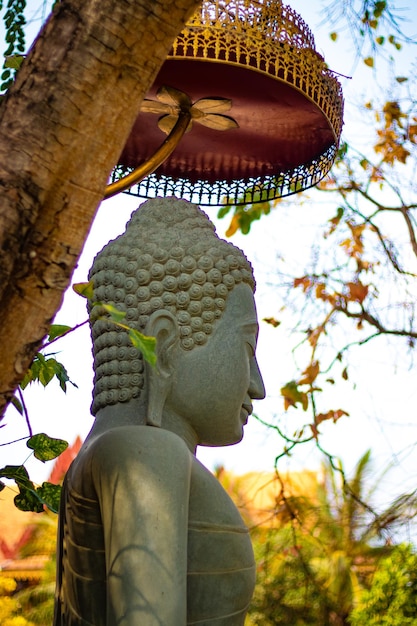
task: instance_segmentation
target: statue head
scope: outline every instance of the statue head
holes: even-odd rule
[[[104,407],[130,401],[141,396],[145,383],[143,356],[131,343],[127,332],[110,321],[101,319],[103,310],[92,302],[108,303],[126,312],[125,323],[144,333],[157,312],[165,312],[178,327],[178,340],[180,351],[198,350],[208,342],[213,330],[223,315],[229,294],[238,285],[242,283],[255,290],[252,268],[242,251],[230,243],[218,238],[213,225],[204,212],[195,205],[183,200],[157,198],[144,203],[133,214],[123,234],[107,244],[95,259],[89,277],[94,286],[94,299],[90,304],[90,319],[93,342],[94,366],[95,371],[92,413],[95,414]]]

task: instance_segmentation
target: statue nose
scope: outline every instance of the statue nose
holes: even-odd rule
[[[256,358],[253,358],[251,362],[250,377],[250,384],[248,392],[251,399],[264,399],[266,394],[262,376]]]

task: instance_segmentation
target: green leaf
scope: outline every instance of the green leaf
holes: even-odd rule
[[[14,499],[15,506],[22,511],[29,511],[39,513],[43,512],[44,508],[43,502],[39,499],[37,495],[35,490],[27,489],[19,487],[20,492]]]
[[[72,287],[75,292],[79,295],[85,298],[92,300],[94,296],[94,290],[93,283],[94,282],[90,281],[89,282],[85,282],[74,284]]]
[[[19,486],[25,489],[34,489],[33,482],[29,478],[26,468],[22,465],[15,466],[11,465],[8,465],[0,470],[0,477],[14,480]]]
[[[63,440],[50,437],[43,433],[32,436],[27,442],[27,447],[34,451],[34,457],[43,462],[51,460],[59,456],[68,447],[68,443]]]
[[[61,388],[66,393],[66,383],[70,382],[74,387],[78,386],[70,380],[66,368],[53,357],[46,358],[42,353],[37,353],[30,368],[24,377],[20,385],[21,389],[25,389],[28,384],[35,381],[40,382],[45,388],[56,375]]]
[[[387,3],[385,0],[380,0],[375,2],[373,13],[376,18],[382,17],[381,16],[386,9]]]
[[[346,155],[349,149],[349,146],[347,142],[343,142],[339,148],[338,153],[338,157],[339,159],[343,159]]]
[[[43,482],[41,487],[37,487],[36,493],[38,497],[42,502],[45,505],[53,512],[58,514],[61,492],[61,486],[48,482]]]
[[[14,499],[15,506],[20,510],[40,513],[44,511],[44,504],[53,512],[58,512],[61,487],[48,482],[44,482],[41,487],[36,488],[30,479],[27,470],[23,465],[17,466],[8,465],[0,470],[0,476],[6,478],[14,480],[19,488],[19,493]],[[28,447],[35,448],[29,445],[30,442],[38,438],[42,437],[50,441],[50,449],[55,448],[56,452],[59,447],[59,452],[53,456],[49,453],[48,458],[52,459],[66,449],[68,444],[64,441],[50,438],[45,435],[36,435],[28,440]],[[5,487],[4,483],[0,481],[0,491]],[[46,451],[47,445],[44,446]]]
[[[34,376],[34,369],[36,368],[35,361],[34,363],[33,361],[31,366],[23,378],[20,384],[20,387],[23,391],[27,386],[27,385],[37,379]]]
[[[281,388],[281,394],[284,398],[284,406],[286,411],[290,406],[297,408],[297,404],[300,403],[304,411],[306,411],[308,407],[308,398],[307,393],[300,390],[296,381],[289,381],[285,386]]]
[[[128,330],[129,337],[133,345],[139,350],[140,350],[145,360],[155,367],[157,361],[156,350],[156,341],[155,337],[147,336],[132,328]]]
[[[10,401],[11,403],[22,416],[24,414],[23,409],[23,407],[19,399],[15,396],[13,396]]]
[[[10,55],[5,57],[4,67],[16,70],[20,69],[20,67],[25,57],[24,55],[14,54],[15,55]]]
[[[106,310],[113,322],[120,322],[125,318],[126,314],[127,313],[118,309],[113,305],[109,304],[101,303],[99,304]]]
[[[51,362],[56,360],[54,359],[49,359],[41,363],[41,366],[39,370],[38,377],[39,381],[45,388],[53,378],[55,374],[53,362]]]
[[[62,336],[69,332],[72,328],[73,327],[66,325],[54,324],[50,326],[48,336],[48,341],[52,341],[57,338]]]
[[[68,375],[66,368],[60,363],[53,358],[48,359],[47,363],[50,364],[50,367],[54,374],[57,378],[59,382],[61,388],[66,394],[66,383],[69,382],[75,387],[77,387],[77,385],[71,381]]]
[[[221,207],[218,211],[217,216],[218,218],[222,218],[226,216],[230,211],[232,207],[232,205],[228,205]]]

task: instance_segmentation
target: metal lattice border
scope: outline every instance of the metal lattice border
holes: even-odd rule
[[[200,10],[194,14],[174,43],[168,59],[193,59],[245,67],[290,85],[314,103],[327,119],[334,137],[334,143],[319,157],[310,162],[274,175],[210,183],[203,180],[192,181],[182,178],[174,178],[161,174],[152,174],[125,193],[142,197],[153,197],[159,195],[184,196],[204,206],[226,204],[241,205],[272,200],[300,192],[317,184],[329,172],[337,153],[343,122],[343,99],[341,86],[333,72],[329,70],[323,58],[316,52],[314,38],[309,28],[295,11],[278,0],[205,0]],[[112,173],[112,183],[133,170],[118,165]]]
[[[335,158],[337,148],[334,144],[318,159],[286,172],[273,176],[261,176],[235,180],[231,182],[222,180],[211,183],[201,180],[192,182],[183,178],[175,179],[166,175],[153,173],[124,193],[144,198],[175,196],[181,198],[186,198],[202,206],[241,205],[268,201],[298,193],[316,185],[328,172]],[[112,173],[112,182],[121,178],[133,170],[119,165]]]

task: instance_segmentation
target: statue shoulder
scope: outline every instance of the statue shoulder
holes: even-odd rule
[[[183,440],[172,432],[160,428],[149,426],[121,426],[109,430],[85,442],[78,456],[71,469],[72,481],[84,484],[83,492],[87,486],[86,482],[95,487],[104,483],[123,480],[131,481],[135,479],[139,484],[145,476],[152,475],[170,484],[174,481],[183,481],[185,485],[189,480],[192,463],[192,455]]]
[[[87,440],[85,446],[86,450],[90,449],[90,454],[95,455],[99,455],[103,452],[109,453],[111,457],[115,455],[118,457],[120,451],[121,452],[144,455],[157,453],[159,448],[162,448],[165,455],[190,453],[184,441],[177,435],[165,429],[147,425],[125,425],[110,429],[99,435],[92,440],[90,445]]]

